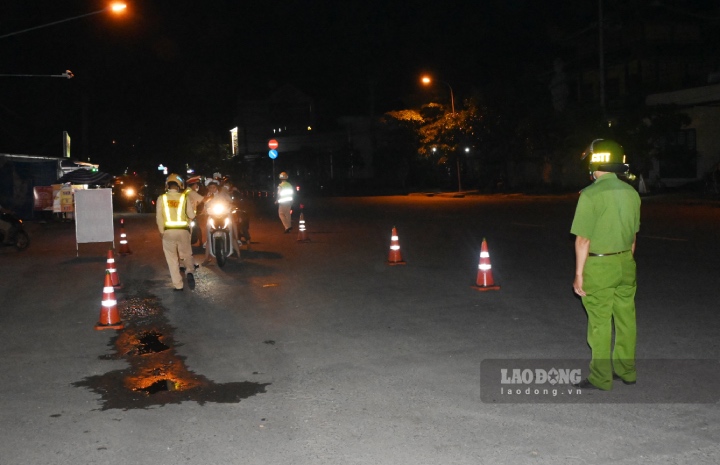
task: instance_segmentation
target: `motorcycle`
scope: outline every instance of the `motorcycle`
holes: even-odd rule
[[[235,230],[237,234],[239,245],[245,245],[249,251],[251,242],[249,227],[250,227],[250,217],[245,204],[245,199],[237,193],[232,196],[233,208],[233,219]]]
[[[233,250],[231,242],[233,240],[231,229],[231,224],[234,212],[230,204],[216,199],[207,209],[208,218],[207,247],[210,255],[216,258],[217,263],[219,267],[223,267]]]
[[[0,229],[0,245],[11,245],[20,251],[25,250],[29,245],[29,236],[24,230],[22,220],[13,213],[0,213],[0,220],[9,223],[11,227],[8,232],[9,238],[4,237],[4,232]]]

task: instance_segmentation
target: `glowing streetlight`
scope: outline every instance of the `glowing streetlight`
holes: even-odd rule
[[[437,81],[440,82],[448,86],[450,92],[451,102],[452,114],[454,115],[455,113],[454,100],[454,94],[452,88],[448,82],[442,81]],[[432,82],[432,78],[426,75],[421,77],[421,82],[426,86],[431,84]]]
[[[0,39],[35,30],[81,18],[98,14],[109,11],[118,14],[122,13],[127,7],[126,3],[115,2],[103,9],[89,13],[72,17],[57,21],[38,26],[2,35],[0,35]]]
[[[460,159],[459,154],[456,158],[457,177],[458,187],[458,192],[462,191],[461,174],[460,163]],[[454,99],[454,94],[452,88],[448,82],[438,80],[449,88],[450,93],[451,101],[452,114],[455,115]],[[432,84],[432,79],[429,75],[425,75],[421,77],[421,82],[426,86]],[[469,152],[468,147],[464,151]],[[435,152],[435,148],[433,148],[433,152]]]
[[[64,73],[55,75],[45,75],[23,74],[0,74],[0,77],[48,77],[63,78],[70,79],[74,77],[74,75],[71,70],[66,70]]]

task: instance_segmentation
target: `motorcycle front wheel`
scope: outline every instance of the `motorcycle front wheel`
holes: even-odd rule
[[[223,237],[214,237],[214,251],[216,260],[219,267],[223,267],[225,265],[227,258],[227,254],[225,248],[225,242]]]
[[[17,231],[15,239],[15,245],[16,249],[20,251],[24,250],[28,248],[30,242],[28,234],[24,231]]]

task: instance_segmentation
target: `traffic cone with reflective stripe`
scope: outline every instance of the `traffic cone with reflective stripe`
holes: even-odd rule
[[[483,238],[480,255],[476,283],[473,287],[480,291],[495,290],[499,290],[501,286],[495,285],[492,273],[492,269],[486,239]]]
[[[308,234],[306,230],[306,226],[304,218],[304,215],[301,211],[299,219],[299,231],[297,241],[300,242],[309,242],[310,240],[308,236]]]
[[[120,237],[119,246],[118,250],[120,255],[126,255],[132,253],[129,247],[124,227],[124,219],[120,219]]]
[[[388,259],[388,265],[402,265],[407,264],[402,258],[397,230],[394,226],[392,232],[390,249]]]
[[[106,271],[110,274],[111,278],[112,286],[117,289],[122,288],[117,271],[114,257],[112,249],[109,249],[107,256],[107,264]]]
[[[106,271],[103,293],[103,297],[100,314],[99,321],[95,326],[95,330],[112,329],[119,330],[125,328],[124,327],[117,309],[117,301],[115,297],[114,288],[112,284],[112,279],[109,272]]]

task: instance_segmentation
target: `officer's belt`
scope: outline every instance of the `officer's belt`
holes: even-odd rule
[[[593,253],[589,253],[589,256],[597,257],[601,257],[615,255],[622,254],[628,252],[630,252],[630,250],[626,250],[624,251],[611,253],[601,254]]]

